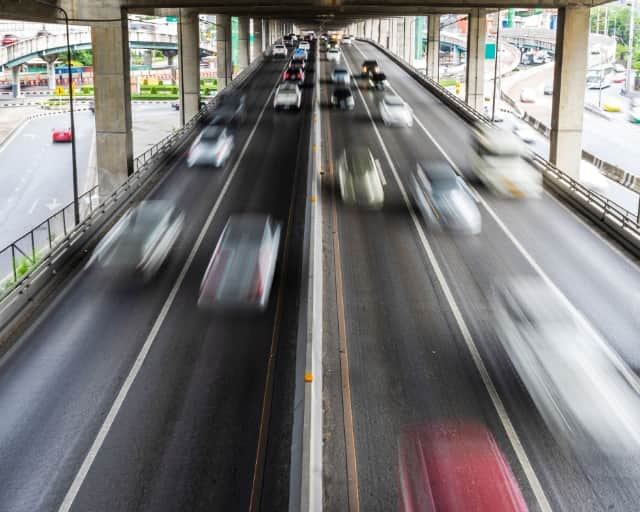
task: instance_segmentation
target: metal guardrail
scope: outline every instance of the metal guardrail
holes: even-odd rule
[[[39,291],[32,286],[35,281],[43,281],[52,274],[49,267],[53,261],[60,261],[63,253],[76,249],[87,236],[94,233],[106,225],[111,218],[141,189],[160,166],[161,161],[176,150],[191,137],[198,124],[206,118],[216,106],[221,95],[217,95],[179,130],[165,138],[134,159],[133,167],[134,171],[125,182],[109,195],[104,197],[99,196],[96,186],[81,196],[81,222],[75,226],[72,212],[73,202],[0,251],[0,329],[6,322],[5,316],[11,316],[28,298],[19,301],[15,298],[27,291],[26,295],[31,296]],[[264,59],[260,56],[237,76],[224,91],[240,88],[262,63]],[[21,302],[17,307],[13,304],[17,302]]]
[[[594,220],[602,225],[619,238],[621,242],[636,253],[640,253],[640,224],[636,215],[620,205],[589,189],[559,169],[546,159],[530,151],[529,158],[543,175],[544,183],[563,196]],[[447,90],[434,81],[422,75],[409,64],[376,42],[369,39],[360,38],[379,49],[400,66],[412,77],[445,103],[452,111],[471,124],[481,123],[487,125],[491,124],[488,119]]]

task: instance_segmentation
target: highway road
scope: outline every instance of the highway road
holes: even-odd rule
[[[363,511],[384,511],[397,509],[397,446],[400,429],[407,424],[449,421],[482,423],[492,432],[515,475],[531,510],[633,510],[640,501],[638,480],[630,477],[638,463],[614,466],[598,457],[596,465],[572,452],[564,454],[541,419],[497,339],[492,319],[490,293],[493,284],[512,276],[544,274],[632,367],[638,370],[636,286],[640,285],[640,274],[636,266],[546,192],[541,199],[521,202],[498,199],[478,186],[483,225],[482,234],[463,238],[428,230],[406,201],[415,160],[450,158],[460,169],[468,168],[469,128],[378,50],[364,42],[344,50],[350,69],[357,70],[365,57],[378,59],[392,86],[413,108],[416,120],[412,128],[387,128],[380,122],[377,104],[381,94],[364,89],[361,81],[353,112],[331,111],[323,116],[329,162],[345,148],[367,145],[381,163],[386,180],[384,209],[376,212],[345,207],[337,199],[325,207],[325,247],[331,249],[324,262],[330,269],[325,282],[325,505],[328,510],[345,510],[349,501]],[[331,194],[334,169],[328,164],[325,187]]]
[[[70,143],[51,143],[51,132],[53,128],[68,127],[68,114],[60,114],[30,120],[19,128],[0,148],[0,247],[4,247],[18,238],[64,206],[72,202],[71,152]],[[166,102],[158,104],[132,104],[134,154],[138,155],[179,127],[179,114]],[[78,112],[76,116],[77,146],[77,162],[80,194],[96,184],[95,173],[89,167],[91,159],[95,163],[95,128],[94,115],[90,112]]]
[[[148,510],[249,510],[250,499],[264,510],[287,510],[293,366],[298,315],[297,306],[300,283],[301,250],[310,119],[311,88],[305,93],[303,113],[275,113],[271,107],[272,91],[282,72],[283,61],[268,62],[246,87],[249,115],[246,123],[238,129],[233,155],[222,169],[186,167],[186,149],[173,161],[166,163],[172,168],[150,197],[173,200],[186,216],[185,226],[169,261],[155,280],[144,286],[112,278],[104,279],[91,269],[83,269],[0,361],[0,509],[15,512],[41,510],[103,511]],[[263,315],[231,317],[208,315],[195,308],[199,285],[216,242],[230,214],[239,212],[268,213],[283,223],[283,240],[269,307]],[[147,355],[134,381],[127,380],[137,358]],[[115,418],[108,413],[116,404],[121,407]]]

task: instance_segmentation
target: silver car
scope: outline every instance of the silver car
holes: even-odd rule
[[[204,129],[192,144],[188,154],[187,163],[190,167],[197,165],[209,165],[219,167],[223,165],[231,154],[234,144],[234,137],[231,131],[228,127],[221,125],[210,125]]]
[[[120,275],[124,273],[134,276],[139,276],[146,280],[150,279],[162,265],[181,232],[184,222],[184,214],[178,211],[170,200],[148,200],[140,203],[125,214],[113,227],[98,245],[94,251],[90,263]]]
[[[349,72],[346,68],[340,67],[335,67],[332,71],[330,78],[332,83],[337,84],[346,85],[350,85],[351,79]]]
[[[415,202],[427,223],[433,226],[438,226],[454,232],[470,234],[480,234],[482,224],[481,215],[474,197],[465,181],[451,168],[450,164],[444,161],[425,161],[417,164],[416,171],[412,178],[412,189]]]
[[[397,95],[393,94],[386,94],[379,105],[380,114],[385,126],[400,126],[411,127],[413,124],[413,111],[403,99]]]
[[[374,159],[371,152],[368,148],[360,147],[349,151],[344,150],[337,163],[337,171],[341,197],[346,204],[355,205],[372,209],[381,209],[384,202],[384,195],[382,173],[379,162]]]
[[[201,283],[198,306],[202,308],[224,309],[263,310],[267,307],[277,260],[281,231],[281,225],[273,220],[269,215],[243,214],[230,217],[216,246]]]

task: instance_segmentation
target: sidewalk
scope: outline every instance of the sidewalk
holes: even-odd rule
[[[11,108],[2,109],[0,116],[0,147],[8,137],[27,119],[31,116],[43,112],[40,107],[32,106],[27,106],[23,107]]]

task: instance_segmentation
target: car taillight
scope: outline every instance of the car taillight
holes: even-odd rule
[[[264,292],[264,288],[262,279],[261,274],[259,269],[257,269],[254,277],[254,281],[252,290],[251,294],[251,298],[260,299]]]
[[[290,75],[290,73],[289,72],[285,72],[284,77],[285,79],[289,79]]]

